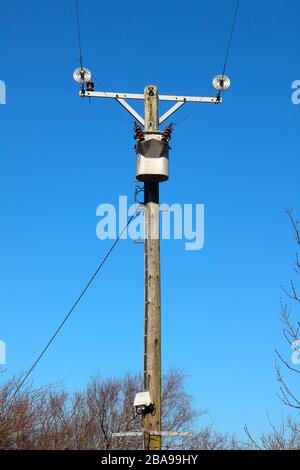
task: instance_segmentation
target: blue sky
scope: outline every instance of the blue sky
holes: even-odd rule
[[[299,212],[299,107],[291,104],[291,83],[299,78],[299,21],[300,5],[298,1],[242,0],[227,72],[233,82],[221,106],[187,105],[175,116],[178,121],[193,113],[175,127],[170,158],[171,174],[170,181],[161,185],[161,202],[205,204],[205,248],[199,252],[185,251],[183,241],[162,241],[163,366],[185,369],[188,388],[199,408],[207,408],[217,430],[235,432],[241,436],[244,423],[257,432],[268,429],[267,411],[277,423],[285,410],[276,396],[278,390],[274,370],[274,348],[278,347],[289,357],[290,352],[282,339],[279,317],[280,287],[292,277],[292,261],[296,248],[284,210],[285,204]],[[1,56],[0,77],[7,84],[7,104],[0,107],[1,135],[1,226],[0,239],[1,253],[0,338],[7,343],[7,370],[15,374],[29,367],[111,244],[96,238],[96,207],[103,202],[117,204],[119,195],[126,195],[133,202],[135,162],[130,116],[114,103],[107,100],[81,101],[71,73],[78,65],[75,1],[44,1],[38,9],[36,2],[11,0],[1,6],[0,31]],[[109,2],[90,0],[80,2],[84,60],[97,78],[97,90],[141,92],[148,83],[157,84],[162,94],[212,95],[211,78],[221,73],[235,1],[152,1],[150,6],[134,0]],[[68,389],[81,388],[97,371],[106,376],[141,371],[143,352],[143,247],[128,240],[121,242],[93,286],[32,376],[37,385],[63,380]]]

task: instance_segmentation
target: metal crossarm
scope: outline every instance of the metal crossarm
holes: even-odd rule
[[[163,95],[159,95],[158,97],[160,101],[172,101],[189,102],[193,102],[214,103],[219,103],[220,99],[216,97],[207,97],[187,96],[179,96]]]
[[[142,94],[138,94],[119,92],[106,92],[88,91],[84,91],[80,90],[79,95],[85,97],[108,98],[115,98],[143,100],[145,96]],[[158,97],[159,101],[168,101],[191,102],[216,103],[223,101],[216,97],[187,96],[167,95],[159,95]]]
[[[145,125],[145,121],[144,120],[140,115],[140,114],[135,111],[124,99],[120,98],[116,98],[117,101],[133,116],[138,122],[144,126]]]
[[[87,97],[108,98],[112,98],[133,99],[144,100],[144,95],[142,94],[123,93],[115,92],[104,92],[90,91],[86,91],[80,90],[79,92],[80,96]]]
[[[162,431],[158,432],[154,431],[149,431],[151,432],[145,431],[133,431],[131,432],[124,432],[114,433],[113,432],[112,437],[116,438],[119,437],[142,437],[146,434],[144,433],[155,436],[170,437],[185,437],[192,436],[192,432],[182,432]]]
[[[79,93],[81,97],[109,98],[113,98],[134,117],[135,120],[139,122],[143,126],[145,126],[145,122],[144,118],[127,103],[126,99],[144,100],[144,94],[139,94],[119,92],[106,92],[90,91],[81,89]],[[187,102],[202,103],[208,103],[217,104],[222,102],[221,97],[205,97],[189,96],[167,95],[158,95],[158,101],[175,101],[176,103],[166,112],[159,118],[159,124],[161,124],[165,121],[181,107]]]

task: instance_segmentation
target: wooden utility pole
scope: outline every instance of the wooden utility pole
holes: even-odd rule
[[[149,450],[161,450],[161,436],[178,436],[189,435],[189,433],[183,432],[161,431],[161,324],[160,261],[160,229],[159,206],[159,181],[166,181],[168,177],[168,155],[162,154],[149,155],[139,154],[137,145],[137,167],[139,166],[140,174],[137,169],[137,179],[144,182],[145,236],[145,316],[144,349],[144,393],[148,391],[153,405],[144,413],[144,429],[141,431],[114,433],[114,437],[131,436],[144,436],[144,449]],[[73,76],[76,82],[82,84],[79,93],[80,97],[112,99],[116,100],[139,124],[139,131],[141,135],[140,146],[149,134],[153,133],[151,140],[167,145],[170,137],[166,128],[164,133],[159,133],[159,125],[166,121],[179,109],[188,102],[219,104],[223,101],[219,94],[230,86],[230,80],[223,74],[214,78],[213,83],[218,92],[216,97],[167,95],[158,95],[157,87],[152,85],[146,87],[143,94],[135,93],[94,91],[94,84],[91,80],[91,72],[83,66],[74,71]],[[145,111],[144,119],[126,100],[143,100]],[[158,115],[158,101],[176,102],[173,106],[160,117]],[[163,163],[155,164],[150,160],[162,160]],[[144,134],[140,128],[144,127]],[[144,161],[148,159],[148,163]]]
[[[154,409],[153,414],[146,414],[144,418],[145,435],[144,446],[146,450],[157,450],[161,449],[161,436],[151,434],[151,432],[161,432],[161,320],[160,289],[160,236],[159,203],[159,182],[144,182],[145,233],[145,322],[144,345],[144,390],[149,391],[151,395],[154,405]],[[145,131],[158,131],[159,124],[158,111],[158,94],[156,86],[146,86],[144,94],[145,118]]]

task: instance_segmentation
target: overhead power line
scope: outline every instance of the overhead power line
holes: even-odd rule
[[[232,25],[229,38],[226,54],[223,68],[222,75],[223,76],[224,76],[226,71],[228,60],[229,55],[232,43],[233,36],[236,25],[238,14],[239,7],[240,3],[240,0],[237,0],[236,6],[233,18]]]
[[[144,436],[144,450],[160,450],[162,446],[162,436],[178,434],[171,432],[162,431],[161,392],[161,294],[160,255],[160,229],[159,188],[161,183],[169,179],[168,165],[172,125],[168,125],[164,131],[160,131],[160,125],[167,120],[184,105],[189,102],[218,104],[222,103],[221,93],[230,87],[230,79],[224,75],[226,68],[237,18],[239,0],[236,5],[223,67],[223,74],[215,77],[212,84],[217,91],[216,97],[199,96],[159,95],[157,85],[146,85],[143,94],[137,93],[95,91],[91,71],[87,69],[81,71],[76,69],[73,74],[74,79],[81,87],[78,95],[82,98],[114,99],[138,122],[135,126],[136,180],[144,184],[143,188],[137,187],[137,193],[143,190],[144,194],[144,215],[145,231],[144,254],[144,382],[143,392],[137,394],[134,402],[137,412],[143,414],[143,430],[140,435]],[[129,104],[127,100],[144,100],[144,112],[143,116]],[[160,117],[159,106],[160,101],[174,102],[172,106]],[[114,433],[113,437],[131,437],[131,433]],[[155,63],[155,54],[150,50],[150,62]],[[155,32],[152,25],[151,33]]]
[[[78,0],[76,0],[76,8],[77,24],[77,28],[78,40],[79,52],[80,64],[81,70],[83,67],[83,61],[82,46],[81,35],[80,18],[79,9]]]
[[[39,355],[21,381],[12,395],[8,400],[7,405],[10,403],[19,391],[42,358],[52,343],[63,327],[86,292],[96,277],[106,261],[109,257],[119,241],[122,235],[128,227],[132,221],[138,213],[137,210],[129,219],[126,225],[120,233],[116,239],[107,253],[101,261],[99,265],[75,301],[65,317],[53,334]]]
[[[228,63],[229,54],[231,49],[233,37],[237,21],[239,8],[240,4],[240,0],[237,0],[236,5],[234,12],[229,38],[227,47],[226,52],[223,68],[221,76],[224,78]],[[187,114],[184,118],[178,121],[173,123],[174,126],[181,124],[183,122],[191,116],[194,112],[194,110],[191,111],[191,112]],[[220,90],[217,96],[221,97],[220,96],[222,91]]]

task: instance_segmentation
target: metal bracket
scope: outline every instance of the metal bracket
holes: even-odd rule
[[[80,93],[79,91],[80,96],[88,97],[109,98],[113,98],[134,99],[139,99],[144,100],[144,95],[142,94],[121,93],[111,92],[106,92],[86,91],[82,92],[80,89]]]
[[[142,187],[138,185],[136,185],[134,194],[134,198],[136,203],[142,206],[144,206],[144,202],[138,200],[138,197],[139,193],[144,192],[144,187]]]

